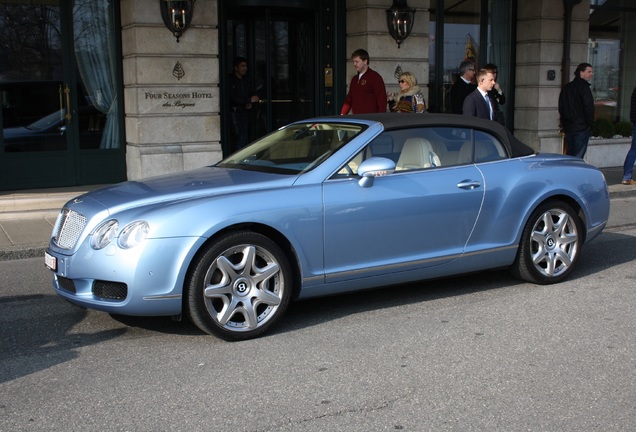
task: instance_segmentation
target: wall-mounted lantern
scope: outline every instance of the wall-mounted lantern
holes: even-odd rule
[[[191,22],[193,13],[193,7],[195,0],[182,0],[180,1],[160,0],[161,14],[165,25],[174,35],[178,42],[183,32],[187,29]]]
[[[400,49],[400,45],[409,35],[413,27],[414,17],[416,10],[408,7],[407,0],[394,0],[391,8],[386,10],[387,18],[387,24],[390,35],[392,36]]]

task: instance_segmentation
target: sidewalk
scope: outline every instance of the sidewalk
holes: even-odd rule
[[[0,260],[20,259],[34,257],[42,257],[47,246],[58,214],[63,205],[69,200],[88,191],[104,186],[102,185],[92,185],[79,187],[59,188],[5,192],[0,191]]]
[[[85,192],[102,187],[99,185],[78,187],[7,192],[0,192],[0,260],[7,260],[37,257],[42,257],[47,246],[59,211],[67,201]],[[628,186],[620,184],[622,177],[622,167],[601,168],[608,182],[611,198],[631,196],[636,196],[636,186]]]

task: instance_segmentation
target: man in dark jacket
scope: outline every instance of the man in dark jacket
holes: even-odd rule
[[[498,73],[498,69],[496,65],[491,63],[488,63],[482,68],[487,70],[493,74],[495,82],[493,88],[488,92],[494,112],[493,119],[504,126],[505,126],[505,117],[503,112],[500,107],[500,106],[505,104],[506,98],[500,85],[497,81]]]
[[[495,82],[493,73],[486,69],[480,69],[477,75],[478,86],[475,90],[465,97],[462,109],[463,115],[473,116],[487,119],[494,120],[494,108],[493,103],[489,96],[489,92],[493,89]]]
[[[593,74],[593,67],[588,63],[581,63],[577,67],[574,73],[575,77],[572,81],[565,85],[560,94],[558,106],[560,117],[561,126],[565,135],[565,142],[566,154],[581,158],[585,156],[594,120],[594,102],[589,82],[592,78]]]
[[[476,76],[475,63],[471,61],[463,61],[460,65],[460,74],[451,87],[450,94],[452,112],[456,114],[463,114],[463,103],[465,98],[475,90],[477,86],[473,82]]]
[[[229,76],[229,94],[230,98],[233,135],[235,139],[233,146],[232,151],[240,149],[248,144],[249,116],[254,104],[258,103],[259,99],[255,91],[248,82],[247,73],[247,60],[242,57],[236,57],[233,62],[234,70]]]

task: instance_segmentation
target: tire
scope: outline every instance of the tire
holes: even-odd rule
[[[290,302],[292,289],[292,274],[290,265],[286,255],[276,243],[263,235],[247,231],[224,234],[200,253],[194,262],[186,282],[186,301],[187,313],[195,325],[203,331],[229,341],[245,340],[257,337],[266,331],[283,316]]]
[[[548,201],[537,208],[530,217],[524,229],[516,259],[510,270],[514,275],[526,281],[538,284],[549,284],[561,282],[572,272],[575,267],[582,249],[583,241],[583,224],[574,210],[564,202],[554,201]]]

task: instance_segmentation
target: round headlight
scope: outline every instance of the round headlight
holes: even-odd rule
[[[136,221],[129,224],[124,227],[120,235],[118,242],[119,246],[124,249],[132,248],[136,246],[142,242],[146,237],[149,230],[149,226],[147,222],[143,221]]]
[[[92,235],[91,234],[90,244],[93,249],[98,250],[102,249],[108,245],[112,240],[115,236],[118,228],[118,221],[114,220],[108,220],[96,228]]]

